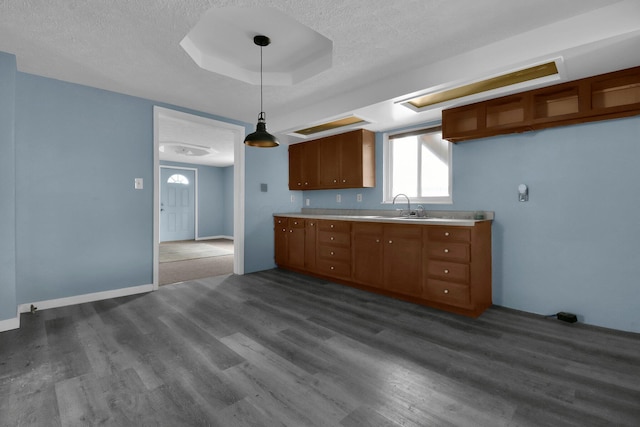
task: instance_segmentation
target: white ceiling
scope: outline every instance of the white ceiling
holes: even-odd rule
[[[395,103],[411,95],[464,83],[520,68],[544,60],[561,58],[561,80],[569,80],[640,65],[640,0],[263,0],[157,0],[151,1],[129,0],[1,0],[0,5],[0,51],[16,54],[19,71],[86,85],[167,103],[253,124],[259,112],[259,88],[255,85],[200,69],[179,44],[207,11],[228,7],[272,7],[314,30],[333,42],[332,66],[328,70],[290,86],[264,86],[264,104],[269,132],[278,134],[281,142],[298,142],[289,132],[353,113],[369,121],[368,130],[384,130],[438,119],[443,105],[426,112],[417,113]],[[240,57],[257,57],[259,50],[251,43],[245,43],[246,48],[234,49]],[[286,41],[286,36],[274,30],[272,46]],[[245,29],[245,36],[251,41],[256,33]],[[264,57],[268,56],[270,47],[264,47]]]

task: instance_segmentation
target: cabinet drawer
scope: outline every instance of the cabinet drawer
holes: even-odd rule
[[[346,247],[350,247],[350,242],[351,238],[349,233],[345,233],[329,231],[318,231],[318,242],[321,244],[341,246]]]
[[[461,284],[454,283],[431,279],[428,279],[425,291],[427,299],[434,301],[454,306],[463,307],[469,307],[471,302],[469,286]]]
[[[427,246],[427,254],[429,258],[437,258],[454,261],[465,262],[470,262],[470,249],[469,244],[463,243],[433,242],[430,242]]]
[[[429,276],[436,277],[446,281],[452,281],[464,283],[469,283],[469,264],[463,264],[432,260],[427,263],[427,272]]]
[[[318,256],[327,260],[333,260],[337,261],[350,262],[351,256],[350,249],[348,248],[320,245],[318,248]]]
[[[351,224],[347,221],[336,221],[320,220],[318,222],[319,230],[325,231],[344,232],[349,233]]]
[[[304,219],[296,218],[289,218],[288,222],[289,228],[304,228],[305,224],[305,223]]]
[[[429,227],[427,231],[427,235],[429,240],[436,241],[449,241],[470,242],[471,238],[471,230],[467,228],[455,227]]]
[[[349,278],[351,275],[351,264],[348,262],[342,262],[336,261],[336,262],[324,260],[318,260],[317,265],[317,269],[318,273],[328,276],[332,276],[344,278]]]

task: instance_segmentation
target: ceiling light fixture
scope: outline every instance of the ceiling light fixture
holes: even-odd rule
[[[263,148],[268,147],[275,147],[279,146],[279,142],[277,141],[276,137],[268,133],[266,129],[266,125],[265,114],[263,110],[263,74],[262,47],[270,45],[270,40],[267,36],[261,35],[256,35],[254,38],[254,43],[260,47],[260,98],[261,110],[256,127],[256,131],[246,136],[244,142],[246,145]]]

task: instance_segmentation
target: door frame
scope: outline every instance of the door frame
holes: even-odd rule
[[[186,170],[194,172],[194,214],[193,218],[194,230],[194,240],[199,240],[198,225],[198,218],[199,220],[198,211],[198,168],[175,166],[159,165],[159,169],[163,169]],[[160,176],[158,180],[158,188],[160,191],[163,184],[160,178],[162,174],[160,172]],[[157,240],[160,241],[160,233]],[[159,202],[161,203],[161,199]]]
[[[153,289],[157,290],[159,286],[159,217],[160,211],[159,182],[160,178],[159,147],[159,122],[160,114],[170,115],[184,119],[225,128],[231,130],[234,136],[234,252],[233,273],[239,275],[244,275],[245,210],[245,149],[243,141],[246,129],[242,126],[158,106],[153,106],[153,156],[154,172],[153,217]]]

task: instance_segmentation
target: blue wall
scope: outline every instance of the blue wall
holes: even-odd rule
[[[228,170],[234,171],[232,167],[217,167],[194,164],[171,162],[166,162],[162,161],[161,165],[191,168],[198,169],[198,234],[195,238],[203,238],[219,236],[233,236],[233,172],[229,174]],[[229,175],[231,176],[231,186],[228,181]]]
[[[153,147],[152,104],[145,100],[22,73],[18,73],[17,84],[16,120],[17,276],[18,303],[22,303],[59,298],[152,283],[153,214]],[[134,178],[143,178],[147,185],[141,190],[134,190]]]
[[[223,168],[223,183],[224,187],[223,192],[224,201],[223,202],[225,207],[223,220],[222,233],[220,234],[227,236],[234,236],[234,165],[229,167]]]
[[[584,323],[631,331],[640,332],[640,285],[640,226],[638,219],[640,200],[637,190],[640,179],[640,116],[458,143],[453,148],[453,205],[427,205],[426,209],[484,210],[495,211],[496,218],[493,224],[493,300],[495,304],[539,314],[551,314],[561,311],[575,312]],[[382,205],[382,136],[377,134],[377,187],[373,189],[304,192],[304,197],[311,199],[311,207],[351,209],[390,209],[391,205]],[[518,202],[517,186],[526,183],[530,190],[530,202]],[[342,193],[342,204],[335,203],[335,193]],[[356,193],[363,193],[363,203],[356,203]]]
[[[153,106],[157,105],[242,126],[247,130],[253,130],[252,125],[147,100],[18,72],[14,55],[0,54],[0,195],[4,200],[0,207],[3,220],[0,224],[0,321],[15,319],[17,305],[148,284],[152,283],[153,209]],[[274,149],[246,149],[245,184],[247,189],[244,203],[247,214],[245,224],[245,271],[250,272],[273,267],[273,212],[299,210],[299,205],[292,206],[287,188],[287,147]],[[233,203],[234,167],[211,174],[222,181],[221,193],[227,207],[216,230],[204,228],[200,234],[233,235]],[[134,178],[144,178],[145,190],[134,190]],[[269,182],[269,193],[261,193],[258,186],[263,182]]]
[[[246,198],[245,215],[245,273],[269,269],[275,267],[274,258],[273,213],[278,212],[295,212],[301,209],[301,192],[292,192],[288,190],[288,151],[286,145],[275,148],[266,148],[246,147],[246,153],[245,194]],[[261,192],[261,183],[267,184],[267,192]],[[291,203],[291,195],[295,195],[295,200]]]
[[[7,54],[0,52],[0,201],[0,321],[15,318],[17,309],[16,298],[16,266],[15,251],[16,243],[15,220],[15,150],[14,127],[15,104],[16,68],[16,59],[14,55]]]

